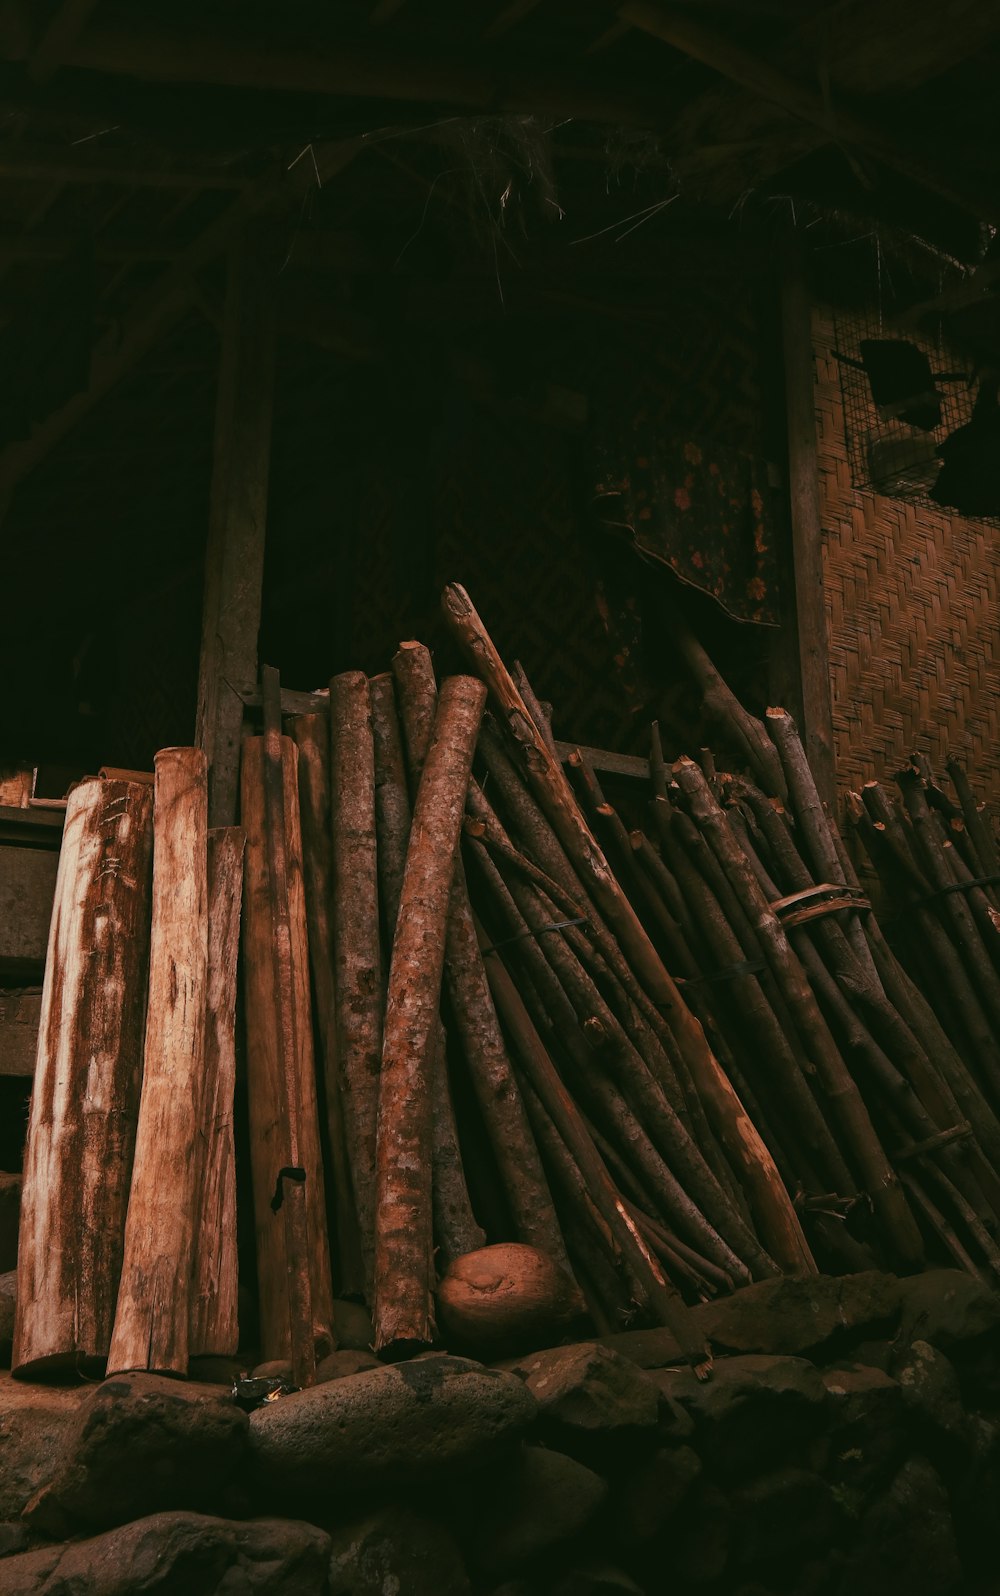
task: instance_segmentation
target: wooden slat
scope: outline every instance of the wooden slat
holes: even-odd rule
[[[31,1078],[34,1073],[41,1004],[41,987],[0,990],[0,1076]]]
[[[58,865],[58,856],[50,850],[4,846],[0,848],[0,967],[13,971],[40,972],[44,966]]]

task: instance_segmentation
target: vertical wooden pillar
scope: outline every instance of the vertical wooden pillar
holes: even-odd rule
[[[275,352],[274,282],[256,235],[248,232],[230,250],[216,408],[213,467],[204,584],[203,621],[195,740],[209,759],[209,824],[213,827],[232,825],[236,817],[244,694],[256,686],[267,503]]]
[[[798,248],[787,255],[782,278],[782,326],[787,424],[789,488],[798,665],[803,719],[803,740],[819,792],[831,804],[835,798],[835,763],[832,718],[832,689],[824,587],[823,540],[814,395],[814,362],[811,329],[811,305]]]

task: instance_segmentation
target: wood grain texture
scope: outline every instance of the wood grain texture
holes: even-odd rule
[[[30,1078],[34,1075],[38,1040],[42,993],[41,988],[30,987],[0,990],[0,1076]]]
[[[289,1127],[282,1122],[281,1061],[273,949],[273,935],[263,798],[263,738],[249,738],[243,744],[242,819],[247,838],[244,872],[243,940],[247,1034],[247,1077],[261,1326],[261,1354],[266,1359],[289,1357],[291,1344],[287,1283],[288,1268],[283,1215],[272,1207],[279,1184],[279,1172],[290,1165]],[[292,973],[293,1022],[297,1041],[299,1123],[297,1130],[305,1181],[314,1339],[318,1357],[332,1348],[332,1285],[312,1034],[308,943],[298,797],[297,750],[291,739],[281,738]]]
[[[208,835],[208,959],[203,1104],[199,1134],[200,1152],[189,1355],[235,1355],[239,1342],[235,1140],[233,1119],[236,1075],[236,1001],[245,836],[241,827],[211,829]]]
[[[150,921],[153,794],[148,787],[90,780],[76,788],[68,801],[40,1014],[36,1073],[26,1151],[20,1229],[17,1302],[12,1368],[29,1375],[60,1367],[101,1368],[109,1350],[119,1280],[140,1093]]]
[[[197,1194],[198,1138],[203,1109],[208,951],[207,808],[207,758],[201,749],[171,747],[156,754],[153,811],[153,897],[143,1081],[120,1286],[108,1364],[109,1372],[141,1369],[186,1375],[189,1355],[189,1329]]]

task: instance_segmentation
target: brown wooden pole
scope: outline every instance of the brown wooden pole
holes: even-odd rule
[[[196,1215],[197,1144],[202,1122],[208,952],[207,811],[207,758],[201,749],[171,747],[155,755],[153,878],[150,965],[142,1089],[117,1308],[108,1359],[108,1372],[146,1369],[183,1375],[187,1373]]]
[[[90,779],[77,786],[68,798],[48,945],[22,1189],[12,1369],[28,1377],[62,1368],[101,1373],[109,1349],[118,1289],[140,1093],[150,923],[153,792],[146,785]]]
[[[379,922],[374,752],[369,682],[362,672],[348,672],[333,678],[330,684],[331,742],[331,802],[334,884],[333,932],[339,1069],[352,1185],[360,1232],[368,1302],[372,1301],[375,1223],[374,1175],[384,981]]]
[[[189,1356],[236,1354],[239,1342],[235,1142],[233,1117],[236,1074],[236,1003],[245,835],[239,826],[208,831],[208,957],[205,1054]]]
[[[330,737],[329,712],[297,715],[292,722],[292,733],[298,749],[299,800],[310,968],[316,1015],[316,1030],[323,1081],[330,1155],[329,1184],[332,1188],[336,1237],[335,1261],[339,1291],[346,1297],[363,1296],[364,1278],[359,1231],[350,1174],[338,1059],[332,918],[333,892],[333,860],[330,827]]]
[[[285,843],[292,970],[291,990],[297,1071],[295,1098],[301,1114],[297,1137],[301,1163],[292,1161],[283,1059],[274,952],[274,918],[264,794],[264,739],[255,737],[244,741],[241,799],[242,817],[246,835],[243,937],[247,1031],[247,1079],[261,1328],[261,1352],[266,1359],[289,1358],[292,1349],[285,1205],[290,1188],[305,1187],[313,1344],[319,1357],[332,1347],[332,1288],[311,1026],[305,898],[302,876],[302,846],[298,807],[297,749],[290,738],[281,738]],[[305,1182],[282,1171],[305,1168]]]
[[[375,1347],[391,1356],[408,1356],[434,1339],[432,1296],[431,1120],[428,1070],[440,999],[450,887],[474,751],[486,694],[481,682],[458,676],[444,682],[415,805],[390,968],[380,1082],[376,1177]]]

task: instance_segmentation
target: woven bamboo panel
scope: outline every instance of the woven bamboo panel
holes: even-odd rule
[[[967,763],[979,792],[993,804],[1000,803],[1000,536],[997,526],[852,488],[832,318],[821,311],[814,318],[817,417],[825,543],[824,580],[829,633],[837,775],[842,790],[891,773],[916,749],[940,766],[949,752]]]

